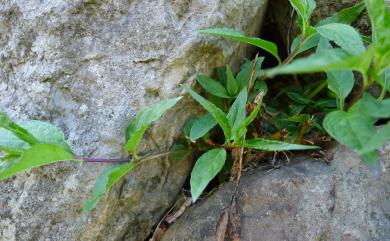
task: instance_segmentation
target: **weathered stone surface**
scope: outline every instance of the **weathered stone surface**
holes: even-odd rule
[[[135,112],[144,106],[180,94],[178,84],[184,82],[191,83],[198,72],[210,73],[214,67],[229,62],[233,64],[242,59],[248,47],[235,42],[202,36],[196,33],[197,29],[216,26],[233,27],[251,35],[257,35],[266,6],[266,0],[209,1],[165,0],[161,1],[127,0],[112,1],[104,0],[74,0],[52,1],[24,0],[1,0],[0,5],[0,111],[7,111],[13,118],[20,119],[30,118],[50,121],[63,129],[77,155],[110,156],[120,155],[124,128]],[[191,165],[190,161],[175,162],[167,160],[148,162],[138,169],[112,191],[93,213],[84,218],[80,217],[83,198],[87,197],[97,175],[104,167],[100,165],[59,164],[27,172],[0,184],[0,240],[143,240],[175,198],[187,176]],[[190,101],[185,100],[174,109],[149,134],[162,149],[169,147],[185,120],[196,109]],[[146,151],[157,148],[151,144]]]
[[[377,241],[390,240],[390,177],[389,173],[390,163],[390,142],[381,150],[381,158],[383,162],[383,172],[380,176],[376,175],[366,166],[362,164],[356,154],[339,145],[330,151],[335,156],[330,166],[320,161],[316,161],[303,157],[296,158],[293,164],[271,171],[261,171],[255,170],[245,174],[242,178],[240,196],[238,202],[242,220],[242,240],[261,241],[327,241]],[[223,209],[228,203],[234,187],[231,182],[218,190],[208,198],[191,207],[165,234],[163,241],[182,241],[201,240],[208,241],[215,240],[215,228],[220,215]]]

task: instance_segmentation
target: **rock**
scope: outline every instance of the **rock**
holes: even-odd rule
[[[247,46],[237,42],[198,34],[196,30],[209,27],[233,27],[253,36],[258,33],[266,7],[267,0],[232,1],[168,0],[159,1],[129,0],[108,1],[102,0],[74,0],[52,1],[24,0],[3,0],[0,4],[0,110],[8,113],[15,119],[37,119],[50,121],[62,129],[77,155],[110,157],[121,155],[124,138],[123,130],[136,112],[148,104],[176,96],[180,93],[179,83],[192,83],[197,73],[211,74],[213,68],[227,63],[236,64],[247,54]],[[105,166],[88,164],[83,165],[67,163],[57,164],[27,172],[0,184],[0,241],[25,240],[84,240],[143,240],[152,232],[152,228],[171,205],[186,179],[192,164],[189,160],[175,161],[164,159],[144,164],[114,188],[93,213],[81,218],[82,200],[89,196],[95,178]],[[144,152],[167,149],[178,134],[185,120],[199,110],[188,98],[169,112],[148,134],[149,143],[159,143],[159,149],[154,145],[144,145]]]
[[[383,172],[380,176],[361,163],[356,154],[339,145],[329,151],[334,156],[331,165],[305,157],[299,157],[294,159],[292,164],[270,171],[253,170],[243,175],[238,203],[241,216],[241,240],[263,241],[293,241],[297,240],[314,241],[334,241],[361,240],[380,241],[389,240],[390,233],[390,142],[381,150],[381,156],[383,167]],[[215,228],[220,215],[229,202],[234,186],[231,182],[216,191],[209,197],[199,202],[187,210],[168,230],[162,240],[167,241],[186,241],[199,240],[208,241],[215,240]]]

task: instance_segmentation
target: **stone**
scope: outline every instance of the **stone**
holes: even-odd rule
[[[113,157],[122,155],[124,129],[135,113],[145,106],[181,94],[180,83],[192,84],[197,73],[211,74],[214,68],[228,63],[235,65],[245,57],[250,50],[248,46],[234,41],[198,34],[196,30],[211,27],[232,27],[252,36],[258,35],[267,4],[266,0],[207,1],[169,0],[158,1],[148,0],[120,0],[116,1],[96,0],[74,0],[52,1],[26,0],[2,0],[0,4],[0,109],[16,119],[36,119],[48,121],[60,127],[77,155],[86,156]],[[82,201],[89,196],[96,176],[107,166],[91,164],[62,163],[32,170],[0,183],[0,241],[33,240],[67,241],[72,240],[94,241],[103,240],[143,240],[152,232],[155,225],[169,208],[180,191],[193,164],[190,160],[177,161],[163,159],[146,163],[135,170],[111,191],[91,214],[81,216]],[[186,97],[147,133],[148,137],[142,149],[144,153],[168,149],[178,135],[183,124],[192,114],[199,112],[199,108]]]
[[[239,211],[241,215],[241,240],[262,241],[296,241],[300,240],[311,241],[353,241],[378,241],[389,240],[390,234],[390,142],[381,149],[382,171],[381,176],[362,163],[355,153],[340,145],[335,146],[327,152],[334,157],[330,165],[320,160],[314,160],[306,156],[295,157],[289,165],[283,166],[279,169],[265,171],[258,169],[247,172],[242,177],[238,201]],[[167,231],[161,241],[186,241],[199,240],[208,241],[215,240],[215,228],[222,211],[227,205],[234,190],[234,183],[228,183],[215,191],[211,196],[191,206]]]

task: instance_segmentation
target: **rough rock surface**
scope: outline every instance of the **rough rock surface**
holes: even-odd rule
[[[262,241],[378,241],[390,240],[390,142],[381,151],[381,158],[383,162],[383,173],[379,176],[362,163],[356,155],[342,146],[337,146],[330,151],[334,157],[330,165],[303,157],[295,158],[294,163],[272,171],[265,171],[253,170],[242,177],[240,197],[238,203],[241,214],[241,240]],[[209,197],[190,208],[168,229],[162,241],[186,241],[199,240],[208,241],[215,240],[215,230],[216,224],[223,209],[227,204],[234,189],[233,183],[229,183],[218,190]]]
[[[110,156],[120,155],[124,128],[135,112],[147,104],[178,95],[180,91],[178,84],[184,82],[191,83],[198,72],[210,73],[214,67],[229,62],[233,64],[244,57],[247,47],[236,42],[196,34],[197,29],[220,26],[237,28],[251,36],[258,33],[266,6],[267,0],[204,1],[170,0],[120,0],[116,1],[100,0],[74,0],[52,1],[28,0],[1,0],[0,5],[0,111],[4,111],[18,119],[30,118],[50,121],[63,129],[77,155]],[[167,160],[149,162],[138,169],[112,191],[93,213],[84,218],[80,217],[83,198],[88,196],[96,176],[104,167],[100,165],[58,164],[27,172],[0,184],[0,241],[39,240],[137,240],[144,240],[155,224],[174,200],[187,176],[191,165],[190,161],[174,162]],[[161,121],[149,134],[162,150],[168,147],[191,112],[196,110],[188,100],[184,100]]]

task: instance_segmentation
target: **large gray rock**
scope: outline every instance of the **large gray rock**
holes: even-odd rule
[[[258,33],[266,6],[266,0],[207,1],[167,0],[158,1],[132,0],[107,1],[103,0],[74,0],[52,1],[28,0],[1,0],[0,5],[0,111],[5,111],[17,119],[31,118],[50,121],[62,129],[77,155],[110,156],[120,155],[123,142],[123,129],[137,111],[148,104],[176,96],[180,93],[179,83],[192,83],[198,72],[210,73],[214,67],[230,62],[235,64],[244,57],[248,47],[237,42],[198,35],[195,30],[208,27],[233,27],[253,36]],[[96,176],[105,167],[101,165],[58,164],[27,172],[0,184],[0,241],[39,240],[144,240],[179,193],[192,165],[191,161],[172,161],[164,159],[144,164],[119,185],[115,187],[92,214],[80,218],[82,201],[88,196]],[[168,148],[190,114],[198,110],[191,101],[184,100],[161,121],[148,134],[159,147],[149,144],[144,150],[149,151]]]
[[[254,170],[243,175],[238,203],[241,216],[241,240],[262,241],[381,241],[390,240],[390,142],[381,150],[381,158],[383,162],[383,172],[380,176],[361,163],[356,154],[341,146],[336,147],[329,151],[334,157],[330,165],[304,157],[300,157],[293,160],[294,164],[288,165],[272,171],[266,171]],[[229,202],[235,186],[230,182],[218,190],[208,198],[199,202],[184,213],[168,230],[162,240],[167,241],[188,241],[197,240],[210,241],[215,240],[215,228],[220,215]]]

